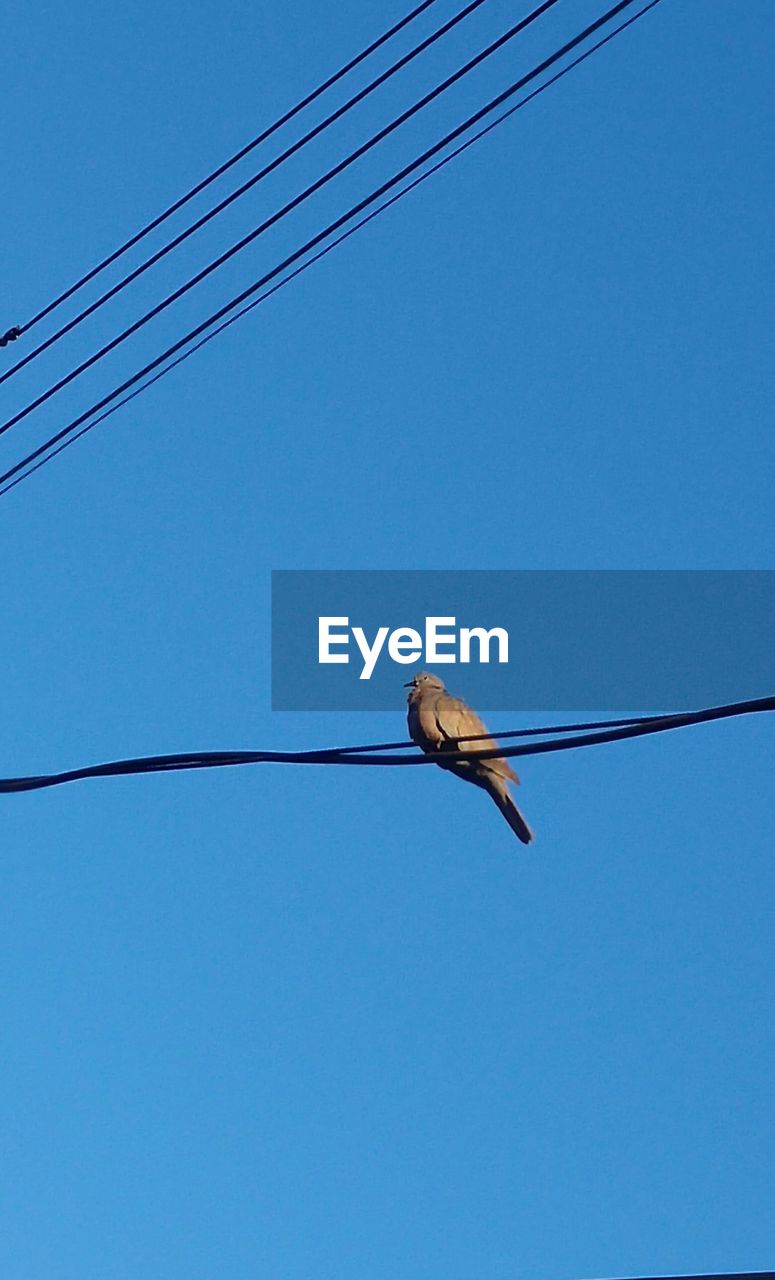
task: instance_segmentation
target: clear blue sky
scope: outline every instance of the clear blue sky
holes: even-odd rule
[[[764,717],[524,763],[521,802],[539,838],[525,853],[480,794],[433,770],[249,770],[97,782],[2,800],[0,1017],[1,1273],[10,1280],[179,1280],[335,1277],[339,1280],[531,1280],[773,1266],[773,723]],[[271,568],[773,568],[771,79],[775,17],[770,0],[665,0],[642,24],[0,504],[3,591],[0,774],[22,774],[151,751],[309,745],[404,736],[403,690],[391,715],[272,715],[269,704],[269,575]],[[0,268],[1,327],[25,318],[410,7],[403,2],[195,0],[191,5],[81,1],[9,9],[3,31],[3,250]],[[248,252],[1,443],[3,465],[80,411],[317,227],[603,8],[571,3],[294,220]],[[3,391],[9,412],[126,323],[420,91],[506,26],[515,6],[494,0],[429,59]]]

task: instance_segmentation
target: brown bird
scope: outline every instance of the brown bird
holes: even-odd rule
[[[404,687],[410,690],[408,697],[408,727],[411,738],[425,752],[450,752],[450,762],[438,762],[441,767],[482,788],[488,793],[520,841],[528,845],[535,837],[508,791],[507,780],[518,784],[520,780],[504,758],[492,758],[477,760],[456,759],[455,755],[460,751],[490,750],[498,746],[492,738],[482,736],[488,732],[478,715],[461,700],[449,694],[439,677],[427,672],[419,672]]]

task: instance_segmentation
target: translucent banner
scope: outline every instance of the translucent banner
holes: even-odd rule
[[[389,710],[403,703],[403,684],[419,669],[430,669],[479,708],[513,710],[579,710],[661,712],[764,696],[775,691],[775,571],[275,571],[272,576],[272,703],[275,710]]]

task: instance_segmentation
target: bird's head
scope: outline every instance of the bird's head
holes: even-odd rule
[[[432,673],[423,671],[414,675],[411,680],[403,686],[413,691],[417,690],[432,689],[438,691],[444,691],[445,687],[443,683],[439,677]]]

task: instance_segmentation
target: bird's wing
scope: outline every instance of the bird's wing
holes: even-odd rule
[[[437,734],[442,741],[453,739],[464,739],[469,736],[480,740],[459,743],[458,750],[487,750],[496,748],[498,744],[491,737],[481,738],[489,732],[480,718],[465,702],[446,693],[441,693],[434,699],[433,710]],[[505,759],[494,758],[476,763],[476,768],[486,770],[513,781],[518,782],[517,776]]]
[[[436,751],[443,744],[444,736],[438,724],[435,709],[436,694],[425,693],[422,696],[411,698],[409,704],[408,720],[410,735],[424,751]]]

